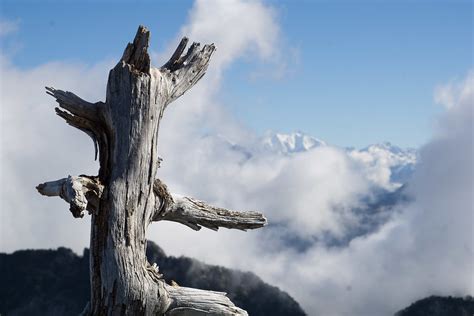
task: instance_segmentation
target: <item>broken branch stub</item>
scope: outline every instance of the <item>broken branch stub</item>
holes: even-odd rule
[[[97,177],[80,176],[78,177],[69,176],[67,177],[56,181],[46,182],[38,185],[36,188],[40,194],[47,196],[58,196],[70,204],[70,210],[75,218],[82,218],[86,209],[90,213],[98,210],[99,204],[99,200],[102,194],[103,186],[98,181]]]
[[[139,26],[133,42],[128,44],[125,50],[121,59],[122,63],[132,66],[136,70],[140,72],[146,73],[150,73],[150,58],[147,50],[149,45],[150,32],[143,26]]]
[[[208,44],[203,46],[200,50],[200,43],[193,43],[187,50],[186,54],[182,55],[188,42],[188,38],[184,37],[179,44],[169,61],[160,68],[160,70],[167,78],[170,83],[169,96],[166,105],[170,103],[182,95],[198,82],[206,72],[211,56],[215,50],[214,44]]]

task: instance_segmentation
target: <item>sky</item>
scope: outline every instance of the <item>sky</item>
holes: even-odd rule
[[[461,78],[472,63],[472,3],[467,1],[324,1],[269,1],[280,41],[275,47],[277,51],[264,58],[254,56],[250,51],[228,66],[219,97],[225,108],[243,124],[260,134],[267,130],[289,132],[300,130],[335,145],[362,147],[376,142],[388,141],[406,147],[418,147],[428,139],[432,129],[431,121],[439,111],[431,96],[433,87],[454,78]],[[108,60],[116,60],[128,40],[140,23],[149,27],[153,34],[152,49],[160,51],[176,39],[176,34],[189,15],[192,1],[140,1],[131,8],[129,1],[74,2],[44,1],[2,1],[0,19],[16,24],[17,30],[14,35],[2,37],[2,50],[18,68],[34,67],[50,61],[64,61],[89,65]],[[240,20],[236,19],[234,27],[239,27]]]
[[[152,32],[151,47],[153,64],[165,61],[183,35],[200,42],[216,42],[217,48],[205,78],[167,109],[160,127],[159,155],[164,158],[158,175],[172,191],[237,210],[262,210],[270,223],[266,228],[245,233],[229,230],[195,232],[176,223],[152,223],[147,236],[171,255],[193,257],[205,262],[253,272],[292,295],[309,315],[360,316],[388,315],[427,295],[474,295],[473,163],[474,159],[474,73],[472,65],[472,8],[468,2],[363,2],[357,6],[346,2],[199,1],[155,4],[144,2],[130,8],[127,2],[70,3],[67,7],[58,2],[2,2],[1,19],[0,92],[0,177],[3,184],[0,188],[0,251],[11,252],[19,249],[69,247],[78,253],[89,244],[90,219],[73,219],[63,200],[40,196],[34,188],[39,183],[72,175],[98,173],[91,140],[54,115],[54,100],[43,92],[45,85],[71,91],[89,101],[103,100],[108,70],[116,64],[127,42],[131,41],[139,24],[146,24]],[[393,192],[396,188],[390,180],[392,157],[382,152],[378,158],[365,152],[348,152],[339,146],[361,147],[381,140],[418,148],[419,162],[406,190],[412,201],[399,205],[374,228],[356,237],[352,234],[365,224],[354,210],[363,208],[381,192]],[[229,142],[253,149],[261,134],[268,129],[284,132],[302,130],[331,144],[294,156],[254,150],[251,158],[229,146]],[[335,248],[324,240],[324,236],[348,241]],[[303,250],[288,243],[288,237],[307,244]]]

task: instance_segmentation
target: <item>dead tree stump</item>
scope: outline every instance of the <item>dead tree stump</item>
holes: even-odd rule
[[[105,102],[90,103],[69,92],[47,88],[47,93],[55,97],[59,105],[55,110],[67,123],[87,133],[93,140],[100,163],[98,176],[74,176],[38,185],[37,189],[43,195],[60,197],[70,204],[70,210],[74,217],[82,217],[86,210],[91,216],[90,267],[91,299],[83,314],[92,315],[247,315],[245,311],[237,307],[222,293],[168,285],[162,278],[156,265],[152,266],[146,260],[146,228],[154,221],[167,220],[181,223],[195,230],[205,227],[215,230],[221,227],[245,230],[258,228],[266,225],[266,220],[262,214],[255,212],[237,212],[211,206],[199,200],[172,194],[162,182],[155,178],[160,161],[157,153],[159,124],[167,106],[198,82],[205,74],[211,55],[216,50],[213,44],[201,46],[194,42],[183,55],[188,39],[184,37],[169,61],[159,68],[152,68],[147,50],[150,33],[145,27],[140,26],[133,42],[128,44],[120,61],[109,73]]]

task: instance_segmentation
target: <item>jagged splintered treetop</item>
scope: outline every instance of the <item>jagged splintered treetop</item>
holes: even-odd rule
[[[216,230],[220,227],[243,230],[259,228],[266,224],[266,218],[259,212],[238,212],[212,206],[199,200],[170,193],[165,185],[155,177],[161,160],[157,155],[159,123],[167,106],[197,83],[205,73],[211,56],[215,49],[213,44],[201,46],[194,42],[183,55],[189,39],[183,38],[168,62],[159,68],[152,68],[147,50],[150,33],[145,27],[140,26],[133,42],[128,44],[120,61],[109,73],[106,101],[93,103],[85,101],[70,92],[47,88],[47,93],[55,97],[60,106],[54,110],[70,125],[83,131],[93,139],[96,152],[99,156],[100,168],[98,176],[72,176],[38,185],[37,189],[42,195],[59,196],[67,202],[74,217],[82,217],[86,209],[91,215],[91,241],[90,250],[91,300],[84,310],[85,315],[247,315],[245,311],[237,307],[222,293],[168,285],[164,281],[156,266],[148,263],[145,256],[147,226],[153,222],[163,220],[175,221],[196,230],[204,227]]]

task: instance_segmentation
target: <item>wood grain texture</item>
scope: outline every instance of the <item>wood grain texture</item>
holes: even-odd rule
[[[266,225],[266,219],[260,212],[242,211],[234,211],[219,207],[213,206],[203,201],[177,194],[170,193],[165,185],[157,178],[154,185],[155,193],[159,199],[157,199],[160,203],[156,208],[155,214],[153,218],[154,221],[164,220],[177,222],[185,225],[195,230],[200,230],[202,226],[216,231],[221,227],[232,229],[237,229],[245,231],[249,229],[254,229],[262,227]]]
[[[86,209],[91,215],[90,267],[91,271],[91,301],[84,310],[83,315],[246,315],[245,311],[235,307],[223,293],[170,286],[162,280],[158,267],[149,265],[145,256],[147,226],[154,221],[163,220],[176,221],[197,230],[202,226],[216,230],[220,227],[235,228],[244,230],[261,227],[267,222],[261,213],[231,211],[209,205],[201,201],[169,193],[165,185],[155,178],[161,159],[157,156],[159,123],[168,104],[183,94],[199,81],[206,72],[211,56],[215,49],[213,44],[201,46],[194,42],[183,55],[188,40],[184,37],[168,62],[158,69],[151,66],[148,50],[150,33],[145,27],[140,26],[132,43],[128,44],[121,59],[109,74],[105,102],[90,103],[69,92],[47,88],[47,93],[53,96],[59,104],[55,112],[69,124],[85,132],[93,139],[100,164],[98,177],[80,176],[66,178],[41,184],[37,188],[42,195],[60,197],[70,204],[71,211],[75,217],[82,217]]]

